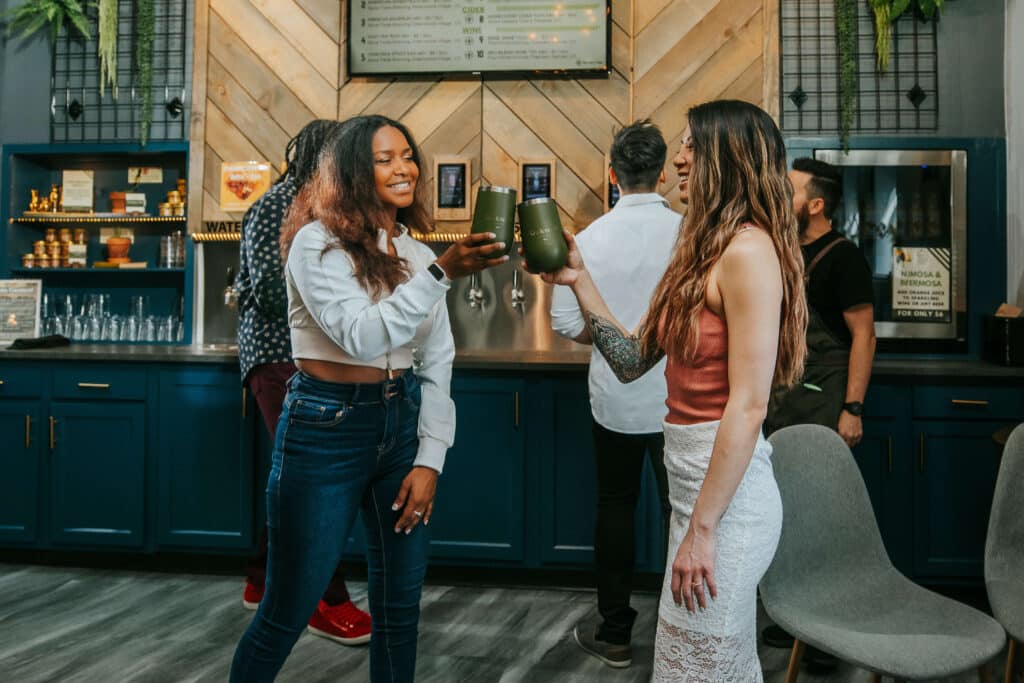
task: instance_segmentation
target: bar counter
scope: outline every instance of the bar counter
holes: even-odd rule
[[[74,344],[65,347],[31,350],[0,350],[0,361],[23,360],[40,360],[109,361],[159,363],[174,362],[203,363],[237,363],[237,346],[224,344],[190,345],[142,345]],[[455,368],[462,369],[524,371],[552,370],[561,371],[585,370],[589,362],[590,350],[580,346],[572,349],[493,350],[463,349],[456,351]],[[1014,382],[1024,380],[1024,367],[1008,367],[973,359],[928,359],[893,357],[876,358],[873,368],[873,377],[890,379],[912,377],[945,378],[966,378]]]

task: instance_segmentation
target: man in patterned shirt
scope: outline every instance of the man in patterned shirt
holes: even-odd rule
[[[239,319],[238,342],[242,381],[253,393],[270,434],[273,439],[286,395],[286,382],[297,370],[293,362],[287,318],[287,295],[279,244],[280,233],[285,214],[298,192],[315,175],[320,151],[327,140],[342,124],[336,121],[316,120],[306,125],[288,144],[285,152],[286,170],[273,186],[251,206],[243,218],[239,269],[236,282],[239,298]],[[371,633],[371,617],[351,601],[345,584],[343,567],[339,564],[309,624],[309,631],[350,646],[369,642]],[[258,554],[248,565],[243,601],[245,607],[256,610],[263,595],[267,556],[267,530],[265,525],[260,535]]]

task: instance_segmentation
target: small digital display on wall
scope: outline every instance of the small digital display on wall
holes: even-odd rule
[[[348,43],[348,72],[354,76],[418,74],[429,73],[565,73],[577,76],[607,76],[610,66],[610,0],[587,1],[568,3],[545,0],[518,0],[514,2],[496,2],[492,0],[449,0],[434,2],[417,2],[389,0],[349,0]]]

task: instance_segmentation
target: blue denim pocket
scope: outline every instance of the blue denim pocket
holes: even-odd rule
[[[349,414],[352,408],[351,404],[323,399],[306,395],[299,397],[287,397],[285,407],[290,422],[315,427],[328,428],[336,426],[342,422]]]
[[[407,405],[412,409],[417,410],[420,408],[422,400],[422,386],[417,382],[414,386],[410,387],[405,394],[404,398]]]

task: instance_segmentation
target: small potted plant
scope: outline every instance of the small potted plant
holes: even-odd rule
[[[117,264],[130,262],[128,255],[132,242],[131,237],[126,237],[121,235],[120,231],[115,228],[114,234],[106,239],[106,243],[108,254],[108,262]]]
[[[117,214],[124,214],[127,212],[126,203],[126,191],[111,191],[109,195],[111,206],[111,212]]]

